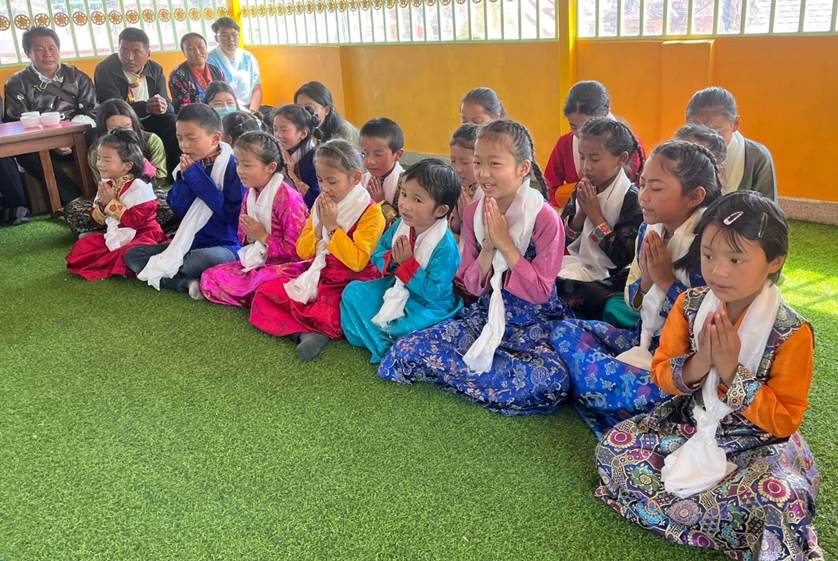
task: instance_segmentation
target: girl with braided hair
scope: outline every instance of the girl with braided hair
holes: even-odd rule
[[[558,217],[539,191],[530,187],[534,156],[532,141],[526,128],[513,120],[497,120],[480,129],[475,148],[475,174],[484,195],[466,208],[462,228],[462,261],[457,274],[466,290],[479,299],[451,319],[399,339],[384,356],[378,374],[382,378],[400,383],[431,382],[466,397],[491,410],[507,415],[554,412],[567,395],[568,383],[567,374],[549,341],[550,328],[566,315],[556,293],[555,280],[562,263],[565,233]]]
[[[372,200],[366,188],[361,184],[363,163],[359,150],[345,139],[333,139],[316,147],[315,166],[322,190],[296,243],[297,261],[280,266],[276,278],[262,284],[254,295],[250,312],[250,322],[254,327],[278,337],[288,336],[296,345],[296,350],[303,362],[316,358],[329,342],[343,337],[340,300],[344,289],[353,280],[366,281],[381,278],[381,273],[370,260],[385,228],[385,220],[379,204]]]
[[[263,283],[276,278],[281,264],[297,260],[296,243],[306,222],[308,211],[302,196],[286,179],[284,162],[280,145],[269,133],[252,130],[241,135],[234,145],[237,172],[243,184],[248,190],[241,207],[239,219],[238,236],[242,246],[238,251],[238,260],[218,265],[204,271],[200,280],[200,295],[214,303],[240,307],[249,307],[256,290]]]
[[[719,196],[720,190],[718,173],[715,161],[709,150],[697,144],[680,141],[668,141],[658,146],[646,163],[641,177],[639,198],[644,220],[639,229],[635,253],[627,280],[627,301],[641,316],[634,329],[621,329],[602,321],[570,319],[560,322],[552,331],[552,343],[570,380],[577,411],[599,437],[617,422],[647,410],[664,399],[664,395],[652,381],[650,375],[652,354],[657,347],[660,330],[677,297],[688,288],[705,285],[698,263],[687,254],[704,208]]]
[[[605,86],[598,81],[591,80],[577,82],[569,91],[564,108],[564,114],[570,126],[571,131],[559,137],[551,153],[544,171],[548,188],[548,202],[557,207],[563,207],[575,184],[582,176],[579,154],[580,131],[587,121],[596,117],[615,117],[610,111],[610,100]],[[640,142],[638,142],[638,149],[630,154],[626,167],[626,172],[631,182],[638,183],[645,152]]]
[[[620,121],[607,117],[597,117],[586,122],[580,133],[579,151],[582,175],[562,213],[566,233],[567,251],[557,282],[558,294],[576,313],[580,319],[601,319],[605,303],[610,296],[623,293],[629,267],[634,257],[637,234],[643,218],[638,199],[638,189],[626,175],[624,168],[631,154],[638,149],[638,142],[628,127]]]

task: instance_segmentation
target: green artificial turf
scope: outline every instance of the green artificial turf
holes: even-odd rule
[[[597,479],[593,466],[594,438],[569,407],[552,416],[502,417],[430,385],[403,386],[379,380],[366,352],[334,342],[314,364],[300,364],[290,343],[251,329],[244,312],[154,290],[132,280],[113,280],[90,283],[67,274],[63,259],[73,240],[61,222],[39,219],[26,226],[0,229],[0,404],[0,558],[4,561],[45,560],[274,560],[278,559],[401,560],[719,560],[720,554],[670,544],[625,521],[591,496]],[[838,552],[838,457],[835,453],[838,343],[836,228],[794,222],[791,258],[785,270],[784,298],[814,323],[817,342],[815,381],[802,431],[814,450],[823,480],[816,521],[824,550]]]

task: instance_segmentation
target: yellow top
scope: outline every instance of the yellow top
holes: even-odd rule
[[[351,237],[341,228],[336,229],[330,239],[328,246],[329,252],[352,271],[359,272],[365,269],[369,263],[372,254],[385,228],[385,221],[380,204],[371,204],[364,212],[356,223],[355,228]],[[302,259],[312,259],[316,253],[317,238],[312,225],[313,217],[313,212],[308,218],[296,245],[298,256]]]

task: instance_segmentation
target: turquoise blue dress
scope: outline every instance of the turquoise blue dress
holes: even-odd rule
[[[341,325],[346,339],[352,345],[367,348],[371,353],[371,363],[378,363],[398,338],[432,326],[455,315],[462,307],[462,300],[454,294],[453,280],[460,264],[460,256],[455,239],[449,229],[435,248],[426,268],[422,268],[415,259],[410,259],[399,265],[391,261],[391,250],[394,236],[401,222],[400,218],[382,236],[371,258],[372,264],[382,272],[383,278],[370,281],[354,281],[345,288],[341,301]],[[403,317],[389,323],[385,331],[371,322],[382,305],[384,293],[394,285],[397,277],[401,279],[410,293]],[[411,246],[416,242],[411,235]]]

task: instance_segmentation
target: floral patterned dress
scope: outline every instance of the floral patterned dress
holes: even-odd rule
[[[676,543],[715,549],[738,561],[823,560],[813,522],[820,479],[811,451],[797,431],[804,412],[812,373],[813,335],[807,322],[782,303],[758,371],[753,373],[741,366],[722,399],[734,410],[721,423],[716,436],[720,446],[737,469],[712,488],[684,499],[666,491],[660,474],[666,456],[678,449],[697,430],[692,408],[701,401],[701,391],[682,393],[656,406],[652,411],[622,422],[607,433],[595,452],[601,483],[594,494],[622,516]],[[652,366],[658,382],[674,391],[689,390],[679,381],[683,365],[692,353],[693,322],[707,288],[690,290],[680,298],[661,338],[676,338],[674,345],[662,343]]]

